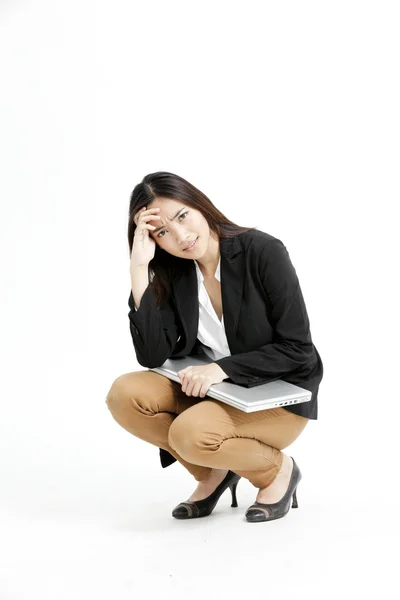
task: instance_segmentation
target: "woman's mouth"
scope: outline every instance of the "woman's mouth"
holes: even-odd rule
[[[197,244],[198,236],[195,241],[187,248],[184,249],[184,251],[190,251],[194,249],[195,247],[196,249]]]

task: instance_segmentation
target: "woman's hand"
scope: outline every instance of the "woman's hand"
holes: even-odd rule
[[[160,209],[157,207],[148,209],[144,207],[134,215],[134,220],[136,227],[134,234],[131,256],[131,269],[138,267],[147,267],[150,261],[154,258],[156,246],[156,242],[150,235],[150,231],[157,227],[148,222],[151,220],[156,219],[160,219],[160,217],[157,213]]]
[[[197,396],[204,397],[212,384],[221,383],[224,379],[228,379],[229,377],[215,362],[204,366],[190,366],[182,370],[177,373],[182,384],[182,391],[186,393],[189,396]]]

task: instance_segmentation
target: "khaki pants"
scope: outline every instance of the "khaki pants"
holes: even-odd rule
[[[113,383],[107,395],[106,403],[113,417],[122,427],[135,436],[169,452],[199,481],[205,479],[213,468],[230,470],[247,479],[257,488],[264,488],[272,483],[281,467],[283,456],[280,450],[290,445],[300,435],[310,419],[295,414],[282,407],[247,413],[207,396],[203,398],[185,395],[180,384],[152,371],[137,371],[121,375]]]

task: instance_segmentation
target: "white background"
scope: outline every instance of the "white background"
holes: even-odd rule
[[[397,459],[399,330],[398,221],[394,213],[399,200],[399,3],[380,1],[227,2],[47,0],[0,2],[0,211],[1,301],[0,324],[1,415],[0,428],[0,599],[74,599],[97,597],[125,599],[136,593],[175,598],[267,596],[321,598],[380,592],[386,598],[396,597],[395,556],[387,550],[398,535]],[[114,422],[104,400],[115,377],[138,369],[127,318],[130,287],[127,233],[129,193],[145,174],[159,169],[178,173],[204,192],[227,217],[241,225],[257,227],[284,241],[296,269],[307,306],[313,339],[325,366],[319,396],[319,416],[289,450],[303,471],[298,510],[273,523],[248,524],[244,519],[245,508],[255,500],[256,491],[246,479],[238,485],[239,508],[232,509],[226,493],[211,516],[191,522],[172,519],[172,508],[191,494],[195,484],[178,463],[161,470],[157,449],[134,438]]]

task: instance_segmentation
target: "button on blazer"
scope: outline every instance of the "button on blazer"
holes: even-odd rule
[[[323,376],[323,362],[312,340],[308,315],[298,278],[288,252],[282,241],[267,233],[257,230],[251,230],[230,238],[220,238],[220,265],[222,305],[226,335],[231,355],[215,361],[230,378],[225,380],[249,388],[279,379],[298,385],[312,392],[311,401],[285,407],[289,411],[310,419],[317,419],[317,402],[319,385]],[[176,264],[171,281],[172,292],[168,300],[161,308],[157,307],[154,294],[149,284],[142,297],[139,308],[135,311],[132,291],[128,299],[130,328],[137,359],[140,365],[149,368],[161,366],[167,359],[181,357],[202,352],[197,335],[199,318],[197,278],[194,260],[176,258]],[[175,461],[174,457],[164,450],[160,449],[162,467]]]

